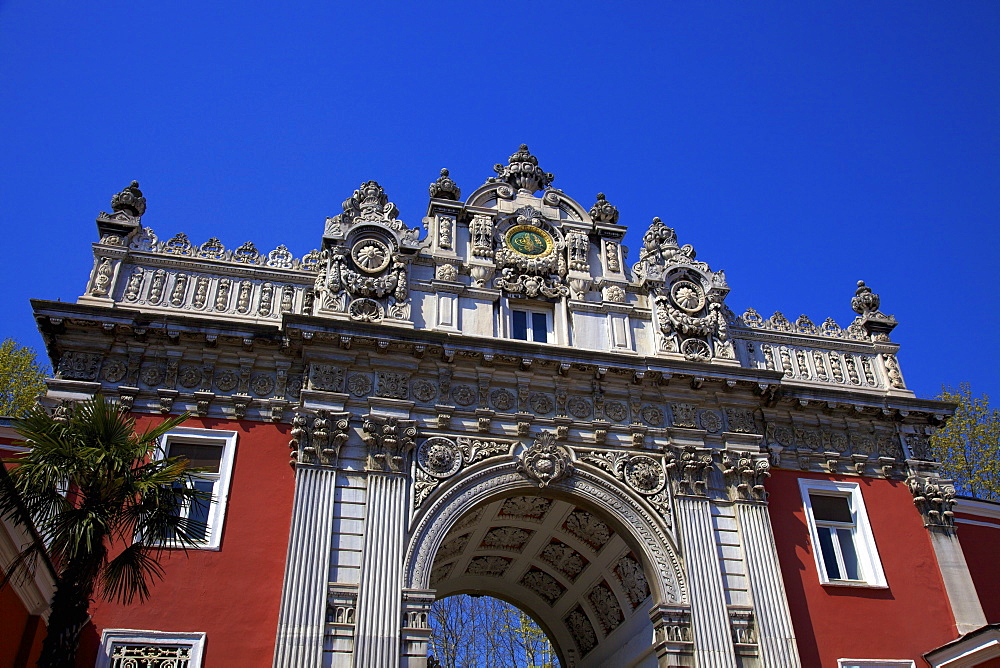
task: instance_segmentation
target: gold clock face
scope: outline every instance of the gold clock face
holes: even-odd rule
[[[533,258],[541,258],[550,254],[554,248],[554,244],[550,235],[542,230],[529,225],[520,225],[511,228],[506,235],[506,244],[513,251],[521,255]]]

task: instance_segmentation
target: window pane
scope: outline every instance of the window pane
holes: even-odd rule
[[[547,316],[543,313],[535,312],[532,313],[533,337],[533,341],[538,342],[547,342]]]
[[[189,519],[205,524],[205,526],[198,528],[193,528],[191,532],[193,538],[197,540],[204,540],[207,538],[209,514],[212,501],[192,500],[188,515]],[[214,481],[210,480],[194,480],[194,488],[211,495],[214,491]]]
[[[524,311],[518,311],[516,310],[512,312],[512,337],[516,339],[527,340],[527,313]]]
[[[190,462],[189,466],[203,468],[212,472],[219,472],[222,453],[222,447],[210,445],[176,442],[170,442],[167,454],[171,457],[186,457]]]
[[[844,528],[839,528],[837,532],[844,564],[844,568],[846,572],[846,579],[855,580],[860,580],[860,578],[857,553],[854,542],[853,530]]]
[[[843,496],[830,496],[814,494],[809,494],[812,506],[814,518],[818,521],[831,521],[853,523],[853,519],[849,503],[848,498]]]
[[[825,527],[818,527],[817,531],[819,538],[824,563],[827,573],[828,578],[833,579],[841,579],[840,571],[838,566],[831,533],[832,529]]]

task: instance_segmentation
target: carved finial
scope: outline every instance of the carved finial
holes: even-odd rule
[[[871,288],[867,287],[864,281],[858,281],[858,286],[855,296],[852,300],[852,307],[854,311],[860,315],[864,315],[867,313],[877,312],[880,305],[880,296],[872,292]]]
[[[604,222],[612,224],[616,224],[619,218],[619,210],[607,201],[604,193],[598,193],[596,202],[591,209],[589,213],[595,222]]]
[[[643,256],[654,254],[662,250],[670,250],[678,248],[676,234],[674,230],[663,223],[659,217],[654,217],[650,226],[643,238]]]
[[[453,200],[460,200],[460,190],[456,183],[449,177],[449,169],[443,168],[440,172],[440,177],[434,182],[429,185],[429,192],[431,197]]]
[[[146,201],[140,189],[137,181],[133,180],[129,186],[119,193],[115,194],[112,198],[111,202],[112,210],[116,212],[124,211],[134,217],[141,217],[144,213],[146,209]]]
[[[527,144],[521,144],[518,151],[510,156],[507,167],[498,163],[493,167],[499,176],[499,180],[504,181],[516,188],[526,190],[530,192],[535,192],[548,186],[554,179],[554,174],[546,173],[538,167],[538,159],[530,153]]]

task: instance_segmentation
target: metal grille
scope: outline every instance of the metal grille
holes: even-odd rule
[[[111,649],[111,668],[189,668],[192,647],[190,645],[116,644]]]

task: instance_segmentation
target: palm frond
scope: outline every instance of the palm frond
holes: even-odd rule
[[[141,603],[149,597],[149,584],[153,579],[162,580],[164,572],[162,567],[151,554],[148,547],[140,543],[134,543],[108,562],[102,573],[101,580],[102,595],[108,600],[112,600],[128,605],[137,597]]]

